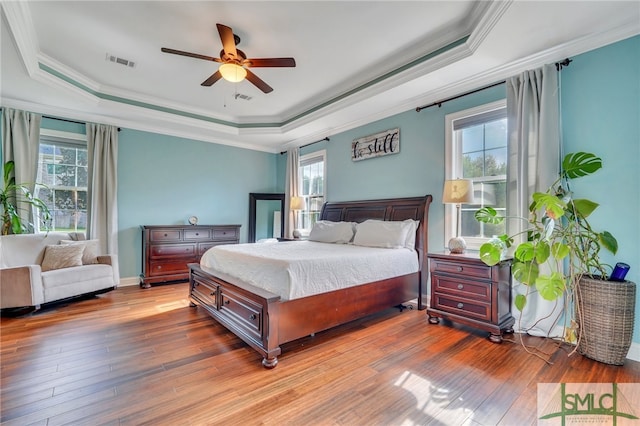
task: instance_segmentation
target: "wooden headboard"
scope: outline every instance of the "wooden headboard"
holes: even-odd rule
[[[400,221],[408,219],[413,219],[420,222],[416,233],[416,250],[418,254],[421,273],[421,291],[426,293],[428,270],[427,258],[428,246],[428,212],[432,198],[431,194],[420,197],[401,198],[342,202],[328,202],[323,205],[319,220],[356,222],[360,223],[368,219],[374,219],[390,221]],[[419,309],[423,308],[422,304],[425,294],[419,298]]]

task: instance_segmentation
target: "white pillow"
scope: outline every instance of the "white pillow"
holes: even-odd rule
[[[316,222],[310,232],[308,239],[311,241],[345,244],[350,242],[353,238],[354,230],[354,224],[350,222],[335,222],[322,220]]]
[[[406,247],[414,250],[415,242],[415,233],[417,224],[416,221],[410,219],[403,221],[386,221],[369,219],[357,225],[356,232],[353,243],[362,246],[389,248],[401,248]]]
[[[406,223],[408,227],[407,239],[405,245],[406,248],[411,249],[415,249],[417,227],[418,228],[420,222],[412,219],[408,219],[402,222]]]
[[[82,240],[78,241],[74,240],[60,240],[59,243],[61,245],[77,245],[83,247],[82,258],[82,265],[93,264],[98,263],[97,259],[99,247],[99,240],[95,239],[89,240]]]

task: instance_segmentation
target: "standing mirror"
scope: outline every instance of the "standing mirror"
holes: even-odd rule
[[[253,242],[266,238],[282,238],[284,234],[284,222],[285,194],[281,193],[249,193],[249,218],[248,241]]]

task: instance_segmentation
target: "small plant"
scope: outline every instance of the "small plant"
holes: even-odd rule
[[[525,236],[524,241],[518,244],[513,252],[512,274],[514,279],[528,287],[526,293],[516,295],[514,302],[516,308],[522,312],[527,302],[527,297],[537,292],[545,300],[554,301],[566,295],[567,303],[576,303],[576,298],[580,295],[576,291],[580,278],[584,275],[596,277],[606,280],[611,266],[600,262],[599,252],[603,247],[615,255],[618,245],[616,239],[607,231],[595,231],[586,219],[600,205],[587,199],[574,199],[570,187],[570,180],[592,174],[602,167],[602,159],[590,153],[579,152],[566,155],[563,160],[560,176],[545,193],[537,192],[532,195],[528,218],[520,218],[528,223],[527,229],[520,233],[511,236],[503,235],[498,237],[510,248],[514,245],[515,238]],[[486,265],[494,265],[501,260],[502,249],[498,243],[484,243],[480,249],[480,257]],[[492,207],[485,207],[475,213],[476,219],[481,222],[496,224],[503,222],[506,217],[498,215]]]
[[[3,177],[3,187],[0,193],[0,204],[2,208],[2,224],[1,235],[33,232],[35,228],[33,223],[24,223],[20,216],[20,211],[28,211],[28,209],[34,208],[40,211],[40,218],[44,229],[48,229],[51,221],[51,214],[46,204],[41,200],[33,196],[26,183],[16,184],[14,175],[12,176],[15,166],[14,161],[8,161],[4,164]],[[45,187],[45,185],[36,184]]]

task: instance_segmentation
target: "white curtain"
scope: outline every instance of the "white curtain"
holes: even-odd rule
[[[117,181],[117,163],[118,131],[117,127],[99,124],[87,123],[86,127],[87,137],[88,165],[88,174],[89,178],[88,187],[87,238],[100,240],[100,249],[102,254],[117,254],[118,250]]]
[[[41,115],[24,111],[7,108],[2,109],[2,158],[3,164],[9,161],[14,161],[15,165],[14,174],[16,183],[26,185],[33,194],[37,176]],[[33,209],[21,209],[20,214],[23,223],[34,223]]]
[[[284,236],[287,238],[293,238],[293,231],[296,227],[295,214],[290,208],[291,197],[298,196],[298,180],[299,158],[299,148],[292,148],[287,153],[286,181],[285,198],[285,225]]]
[[[544,192],[558,178],[560,159],[559,101],[558,73],[555,65],[551,64],[535,70],[525,72],[507,80],[507,98],[509,167],[507,174],[507,199],[509,216],[528,218],[531,195],[535,192]],[[516,319],[514,330],[540,336],[545,336],[557,333],[553,329],[561,313],[563,306],[562,301],[548,302],[535,295],[527,298],[527,303],[522,314],[513,306],[513,312]],[[523,220],[511,219],[508,224],[508,233],[512,235],[525,229],[527,224]],[[525,292],[526,286],[514,282],[514,295]]]

